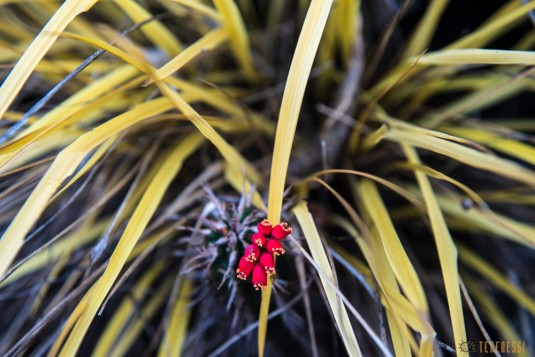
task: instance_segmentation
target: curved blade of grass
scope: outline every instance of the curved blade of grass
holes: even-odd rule
[[[485,145],[532,164],[535,165],[535,148],[516,139],[511,139],[497,133],[494,133],[484,128],[479,129],[473,128],[457,127],[449,126],[440,129],[452,134],[456,135],[485,144]]]
[[[432,151],[452,158],[460,162],[470,166],[494,173],[501,176],[507,177],[513,180],[525,183],[531,186],[535,186],[535,177],[534,172],[512,161],[482,152],[445,140],[429,135],[423,135],[415,131],[402,129],[394,126],[387,132],[385,137],[389,140]]]
[[[80,317],[76,319],[76,323],[73,329],[61,351],[60,356],[74,356],[78,349],[89,327],[99,308],[119,275],[135,245],[158,206],[168,186],[180,170],[185,159],[195,151],[204,140],[203,136],[196,134],[192,134],[187,137],[175,148],[165,156],[165,160],[149,185],[134,212],[110,259],[109,265],[101,278],[95,284],[95,288]]]
[[[161,80],[169,76],[200,55],[217,47],[227,39],[228,33],[224,28],[216,28],[205,35],[185,49],[159,69],[151,74],[148,80],[142,86],[147,86],[153,83],[157,80]]]
[[[199,114],[173,89],[163,82],[157,81],[156,83],[163,95],[164,95],[192,122],[202,135],[206,137],[218,150],[228,163],[235,171],[240,172],[244,169],[246,175],[254,184],[261,185],[260,175],[252,165],[231,145],[207,123],[207,121]]]
[[[213,90],[199,87],[180,79],[173,77],[166,77],[163,81],[183,91],[182,97],[188,96],[190,101],[200,100],[225,112],[231,114],[243,116],[245,111],[236,103],[232,103],[225,95]],[[145,62],[132,56],[126,52],[104,41],[74,34],[70,34],[64,33],[64,36],[82,41],[100,48],[110,53],[135,67],[139,72],[150,74],[157,70]],[[262,117],[256,114],[251,114],[252,121],[259,129],[268,134],[273,134],[273,125]]]
[[[5,80],[0,88],[0,119],[4,115],[10,105],[30,76],[40,60],[42,59],[61,33],[69,24],[73,19],[81,13],[89,10],[98,0],[66,0],[28,47],[15,66]]]
[[[509,279],[483,259],[464,246],[459,246],[459,255],[462,261],[484,277],[489,282],[508,296],[522,306],[534,316],[535,316],[535,300],[525,293],[527,292],[520,289],[511,283]]]
[[[415,345],[410,337],[408,333],[406,324],[402,320],[407,321],[407,317],[403,318],[399,312],[400,311],[408,312],[408,320],[420,321],[419,314],[411,303],[402,297],[396,277],[380,241],[380,236],[375,228],[371,235],[371,239],[364,241],[353,235],[363,254],[370,265],[380,289],[383,293],[383,297],[382,302],[386,309],[386,315],[388,324],[390,331],[392,343],[397,356],[411,356],[411,345]],[[398,310],[396,307],[404,306],[404,309]]]
[[[188,306],[190,302],[190,297],[192,289],[192,282],[188,279],[183,279],[180,286],[180,291],[176,300],[169,323],[165,331],[165,335],[158,351],[158,357],[173,356],[179,356],[183,355],[183,347],[191,314],[191,310]]]
[[[464,226],[476,229],[496,236],[500,236],[509,239],[527,246],[533,248],[535,247],[535,227],[516,221],[504,216],[491,211],[474,208],[467,211],[462,207],[461,202],[464,197],[458,197],[457,199],[436,195],[442,209],[449,215],[463,222]]]
[[[170,56],[174,56],[182,51],[183,47],[176,36],[170,31],[158,20],[152,20],[139,29],[153,44],[157,45]],[[153,16],[146,8],[132,0],[113,0],[135,23],[140,23],[151,19]]]
[[[159,114],[166,109],[164,104],[169,102],[164,97],[138,105],[131,110],[109,121],[90,132],[83,135],[58,155],[48,170],[9,226],[0,241],[0,276],[4,275],[9,266],[15,258],[23,243],[24,238],[44,210],[49,200],[63,181],[72,174],[84,157],[96,147],[106,140],[132,125],[149,117]]]
[[[268,219],[274,224],[280,221],[285,183],[290,155],[302,101],[314,59],[332,4],[332,0],[313,0],[307,13],[291,64],[284,92],[277,125],[271,169],[268,202]],[[264,350],[272,286],[269,280],[267,287],[262,293],[262,299],[259,316],[258,339],[258,356],[263,357]]]
[[[231,46],[246,76],[250,79],[258,78],[254,70],[251,60],[249,45],[249,39],[248,34],[238,8],[233,0],[213,0],[215,6],[220,14],[223,25],[227,31],[230,39]]]
[[[333,283],[334,279],[332,270],[322,244],[314,222],[305,202],[301,202],[292,210],[298,220],[314,260]],[[327,278],[320,275],[324,290],[328,298],[329,304],[339,331],[347,351],[350,356],[361,356],[361,352],[352,327],[346,310],[342,300],[337,297],[336,291],[324,280]]]
[[[395,230],[389,214],[380,196],[377,188],[373,182],[363,178],[358,187],[360,196],[362,197],[363,204],[373,221],[381,238],[381,242],[387,255],[389,261],[401,287],[409,299],[420,311],[423,315],[427,316],[429,314],[427,301],[424,291],[417,274],[404,249]]]
[[[381,301],[387,310],[387,316],[394,346],[397,355],[409,355],[412,346],[415,352],[418,348],[412,336],[405,327],[403,321],[421,334],[420,353],[424,355],[431,355],[433,340],[436,333],[419,311],[401,293],[396,278],[381,242],[380,237],[376,229],[369,233],[356,212],[346,200],[335,190],[322,180],[314,179],[330,191],[344,207],[352,219],[354,224],[364,230],[367,239],[363,239],[352,225],[342,219],[337,220],[341,227],[353,237],[364,255],[383,294]]]
[[[261,185],[260,176],[254,167],[231,145],[200,115],[188,104],[186,100],[167,84],[163,81],[157,80],[155,82],[163,95],[181,111],[202,134],[214,145],[229,164],[233,166],[236,171],[240,171],[244,168],[246,176],[257,185]],[[155,69],[143,59],[141,52],[134,46],[128,43],[122,44],[128,49],[128,53],[105,43],[98,43],[103,48],[111,51],[122,59],[132,64],[145,73],[153,73]],[[81,40],[89,42],[96,42],[92,39],[79,37]],[[167,77],[170,83],[175,83],[172,77]]]
[[[455,186],[461,190],[469,197],[480,206],[484,206],[485,204],[484,200],[474,191],[465,185],[458,181],[446,175],[427,166],[419,164],[407,163],[402,163],[398,165],[391,165],[394,167],[398,167],[404,169],[418,171],[428,176],[441,180],[445,181]]]
[[[320,0],[314,0],[311,4],[293,57],[282,101],[276,133],[271,171],[271,175],[269,191],[268,217],[274,224],[280,220],[282,207],[283,195],[289,159],[303,97],[315,54],[324,28],[332,1]]]
[[[462,304],[457,259],[457,250],[450,233],[445,219],[441,211],[437,200],[427,176],[422,172],[415,170],[414,172],[423,196],[426,206],[436,244],[444,282],[456,347],[467,341]],[[415,149],[407,145],[402,145],[402,148],[410,163],[417,165],[421,164],[420,160]],[[468,353],[460,351],[457,355],[464,356],[468,356]]]
[[[410,302],[416,309],[414,317],[421,320],[420,326],[426,326],[420,331],[422,334],[420,342],[419,354],[423,356],[432,356],[434,333],[428,322],[429,314],[426,297],[416,272],[404,250],[375,184],[369,180],[362,180],[358,186],[359,193],[364,206],[374,223],[375,227],[373,236],[375,240],[374,256],[380,253],[386,255],[379,264],[380,269],[384,272],[392,272]],[[398,335],[397,339],[398,349],[405,349],[403,339],[407,339],[406,328],[397,320],[398,312],[394,312],[390,318],[389,323],[394,332]],[[395,297],[398,285],[394,282],[385,282],[384,289],[389,290],[395,289],[393,292]],[[389,276],[382,274],[383,278]]]

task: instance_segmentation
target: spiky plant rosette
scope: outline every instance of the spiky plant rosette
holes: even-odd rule
[[[0,55],[2,82],[0,90],[0,300],[3,316],[0,322],[0,355],[31,355],[183,355],[187,356],[246,355],[352,355],[468,355],[472,348],[523,355],[531,353],[535,308],[533,278],[535,156],[532,111],[535,2],[513,0],[505,2],[391,1],[321,0],[303,1],[69,0],[65,1],[0,1]]]

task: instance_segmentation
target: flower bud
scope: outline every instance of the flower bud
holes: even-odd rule
[[[246,260],[250,262],[254,262],[259,258],[260,254],[260,248],[255,244],[249,244],[245,249],[244,256]]]
[[[259,233],[265,235],[263,236],[267,236],[270,235],[273,229],[273,227],[269,220],[265,219],[259,223],[257,227]]]
[[[265,270],[267,275],[272,275],[276,273],[274,264],[274,259],[272,254],[267,252],[263,252],[260,256],[258,262]]]
[[[285,252],[281,244],[278,240],[274,239],[269,239],[266,244],[266,248],[267,252],[271,253],[271,254],[279,256],[279,255],[283,255]]]
[[[267,275],[264,268],[259,264],[256,264],[253,269],[252,274],[252,281],[253,285],[256,290],[264,290],[264,289],[267,284]]]
[[[254,263],[247,260],[245,256],[243,256],[240,260],[238,267],[237,271],[236,269],[237,278],[244,280],[248,279],[247,278],[250,274],[255,264]]]
[[[278,224],[274,227],[272,231],[271,236],[276,239],[282,239],[289,235],[292,231],[292,228],[288,227],[288,224],[283,222],[283,223]]]
[[[266,238],[263,234],[259,233],[255,233],[252,237],[252,242],[260,247],[264,247],[266,244],[267,239]]]

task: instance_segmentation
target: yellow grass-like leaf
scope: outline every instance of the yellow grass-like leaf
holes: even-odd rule
[[[464,246],[459,246],[459,256],[463,262],[483,276],[486,280],[506,294],[513,300],[522,306],[534,316],[535,316],[535,300],[528,295],[525,291],[513,285],[509,279],[479,256]]]
[[[313,0],[307,13],[292,61],[289,72],[282,100],[277,127],[271,169],[268,203],[268,219],[274,224],[280,221],[282,206],[283,196],[290,155],[303,97],[314,59],[332,4],[332,0]],[[267,321],[272,285],[268,280],[268,286],[262,293],[262,300],[259,317],[258,340],[258,348],[259,356],[263,357],[267,327]]]
[[[442,15],[450,0],[433,0],[429,4],[425,13],[411,37],[402,57],[413,57],[418,55],[425,51],[435,32]]]
[[[535,9],[535,2],[529,2],[524,5],[506,13],[501,16],[493,18],[490,22],[486,23],[477,30],[470,33],[464,37],[447,46],[446,49],[461,48],[468,48],[483,47],[492,40],[498,36],[501,35],[507,30],[516,24],[531,11]]]
[[[148,86],[157,80],[161,80],[169,76],[200,55],[215,48],[228,38],[228,35],[226,30],[222,28],[218,28],[211,31],[194,43],[186,48],[178,55],[159,69],[153,73],[143,85]]]
[[[377,190],[374,185],[368,198],[362,197],[366,208],[375,224],[371,240],[365,245],[363,241],[357,242],[365,254],[370,265],[385,296],[384,304],[387,309],[387,316],[392,335],[392,339],[397,355],[407,355],[410,342],[413,350],[417,348],[406,328],[404,321],[421,333],[419,356],[432,356],[433,342],[435,334],[428,322],[427,302],[423,293],[417,276],[401,245],[393,227],[387,227],[393,223],[388,223],[388,214],[382,204]],[[409,302],[400,294],[398,283],[410,300],[419,299],[423,300],[424,308],[418,306],[418,300]],[[392,231],[398,241],[385,239],[385,233]],[[416,281],[416,293],[408,290],[412,287],[406,285],[412,283],[411,279]],[[400,246],[399,258],[397,252],[391,249]],[[362,196],[364,188],[361,182],[359,191]],[[384,222],[376,222],[375,220],[384,218]],[[364,180],[372,185],[372,181]],[[383,218],[377,214],[384,214]],[[375,211],[370,213],[370,208]]]
[[[168,325],[165,331],[165,335],[158,351],[158,357],[175,356],[179,356],[183,355],[183,346],[185,339],[190,318],[191,310],[188,306],[190,302],[190,298],[192,287],[192,282],[187,279],[183,279],[180,286],[180,290],[171,315]]]
[[[368,232],[355,210],[351,206],[340,194],[322,180],[316,178],[315,181],[320,183],[332,193],[347,211],[355,225],[364,230],[367,236],[364,240],[352,226],[339,219],[340,225],[355,239],[368,263],[383,294],[382,302],[387,310],[387,317],[392,337],[392,341],[397,355],[410,355],[411,346],[416,352],[418,348],[414,339],[405,326],[405,322],[421,334],[419,354],[423,356],[431,356],[435,332],[421,312],[400,293],[396,277],[390,264],[377,229]]]
[[[381,243],[399,283],[408,298],[424,316],[428,316],[428,306],[424,291],[417,274],[404,249],[395,230],[389,214],[384,204],[374,183],[364,178],[360,183],[358,189],[365,208],[373,221],[381,238]]]
[[[463,313],[457,261],[457,250],[450,233],[448,227],[430,183],[426,175],[419,171],[415,171],[416,178],[420,187],[426,206],[436,244],[443,277],[453,330],[455,342],[455,346],[459,346],[463,342],[467,340]],[[414,164],[420,165],[421,163],[415,149],[407,145],[402,145],[403,150],[409,161]],[[469,356],[466,352],[461,351],[457,355],[464,356]]]
[[[243,116],[243,109],[236,103],[232,103],[226,96],[219,92],[205,88],[201,88],[178,78],[168,77],[162,80],[183,91],[182,97],[188,96],[188,100],[193,101],[200,100],[225,112],[231,114]],[[150,74],[156,70],[146,62],[133,56],[122,50],[103,41],[74,34],[63,34],[65,36],[88,43],[105,50],[121,59],[125,62],[134,66],[138,71]],[[267,134],[272,134],[274,130],[273,125],[264,118],[257,114],[251,113],[252,122],[260,129]],[[199,122],[199,120],[192,122],[195,123]],[[191,113],[191,110],[186,111]],[[181,110],[185,115],[185,112]],[[188,116],[190,119],[192,116]]]
[[[472,296],[478,303],[478,308],[485,313],[487,320],[499,331],[501,336],[503,336],[505,341],[521,341],[522,339],[512,325],[512,321],[510,321],[510,317],[506,315],[500,306],[494,302],[481,285],[466,277],[462,277]],[[519,351],[515,355],[519,357],[528,357],[528,353]]]
[[[343,0],[339,1],[336,21],[337,39],[340,43],[344,67],[345,65],[346,67],[350,59],[351,54],[358,31],[361,1],[359,0]]]
[[[115,311],[112,319],[107,325],[93,351],[93,356],[110,356],[118,341],[120,336],[133,314],[136,314],[137,304],[144,299],[155,279],[157,279],[165,267],[164,260],[159,260],[137,281],[127,296]]]
[[[66,0],[42,30],[35,38],[21,57],[0,88],[0,119],[4,114],[39,62],[45,55],[60,34],[78,14],[89,10],[98,0]]]
[[[159,289],[159,293],[152,296],[149,301],[145,304],[143,309],[139,312],[139,316],[135,320],[129,327],[119,341],[114,346],[112,354],[108,355],[111,357],[120,357],[127,356],[129,351],[135,345],[136,341],[145,328],[146,324],[146,320],[151,320],[165,302],[169,291],[172,285],[172,279],[168,278]]]
[[[450,66],[476,64],[494,64],[498,65],[507,64],[514,64],[530,66],[535,65],[535,53],[528,51],[491,50],[489,49],[454,49],[450,50],[445,50],[427,53],[420,58],[418,62],[418,66],[429,65],[446,65]]]
[[[485,145],[527,162],[535,165],[535,148],[519,140],[507,138],[507,137],[498,133],[494,133],[484,128],[479,129],[473,128],[469,128],[448,126],[441,129],[449,133],[485,144]]]
[[[194,10],[200,14],[207,16],[215,21],[219,22],[221,19],[220,15],[212,8],[199,1],[193,0],[170,0],[173,2],[184,6],[190,8]],[[166,0],[160,0],[165,7]]]
[[[303,97],[315,54],[317,50],[323,29],[325,25],[332,2],[327,0],[314,0],[311,4],[293,57],[282,101],[276,133],[271,171],[271,175],[269,191],[269,207],[268,218],[275,223],[280,220],[283,194],[290,155]]]
[[[412,164],[409,163],[405,164],[395,165],[396,167],[400,167],[406,169],[412,170],[416,170],[428,176],[441,180],[445,181],[465,192],[467,196],[475,202],[480,205],[484,205],[485,203],[481,197],[474,191],[462,183],[427,166],[422,165],[418,164]]]
[[[372,235],[372,239],[366,242],[360,240],[354,235],[353,235],[371,267],[375,277],[384,295],[383,304],[385,305],[387,318],[392,338],[392,342],[396,355],[410,356],[412,338],[408,338],[408,333],[406,325],[403,321],[412,320],[419,321],[420,319],[416,310],[412,304],[402,297],[394,272],[389,262],[385,250],[382,248],[381,239],[376,229]],[[398,311],[404,311],[408,313],[408,317],[403,318]],[[399,306],[404,306],[403,310],[398,309]]]
[[[225,178],[237,192],[246,194],[247,195],[251,195],[251,191],[253,188],[252,184],[245,178],[243,173],[239,173],[235,171],[232,167],[227,164],[225,168]],[[260,195],[258,191],[254,190],[251,201],[254,206],[264,212],[268,210]]]
[[[111,138],[102,144],[91,156],[84,164],[74,176],[70,179],[68,183],[63,186],[51,199],[51,201],[55,200],[58,197],[67,189],[76,182],[92,168],[106,153],[109,149],[115,142],[115,138]]]
[[[159,46],[169,56],[175,56],[181,51],[183,47],[174,34],[170,31],[158,20],[152,20],[140,28],[140,31],[154,44]],[[132,0],[115,0],[114,2],[132,19],[134,23],[139,23],[150,19],[154,16],[149,12],[143,6]]]
[[[90,300],[85,306],[73,329],[61,351],[60,356],[74,356],[78,349],[88,329],[100,306],[108,294],[139,238],[145,229],[161,200],[168,186],[180,170],[185,159],[194,152],[203,141],[203,137],[197,134],[191,134],[169,153],[164,156],[165,160],[149,185],[134,212],[110,259],[109,265],[101,278],[95,283],[95,287]]]
[[[442,139],[429,135],[421,135],[412,130],[406,130],[393,126],[386,134],[386,138],[393,141],[424,149],[450,157],[464,164],[503,176],[519,182],[522,182],[531,186],[535,186],[535,175],[532,171],[512,161],[486,153]]]
[[[421,120],[420,124],[429,127],[435,127],[450,118],[469,113],[475,110],[481,110],[505,101],[508,98],[510,98],[529,88],[529,81],[525,79],[535,72],[535,68],[531,67],[527,70],[510,78],[506,77],[497,79],[485,87],[466,95],[458,100],[444,106],[434,114]]]
[[[535,247],[535,227],[527,224],[516,221],[502,215],[493,212],[489,210],[485,210],[474,208],[467,211],[462,207],[461,202],[464,197],[458,197],[456,200],[442,196],[437,196],[440,205],[444,212],[453,217],[463,222],[466,227],[475,228],[479,230],[496,236],[500,236],[514,241],[532,248]]]
[[[261,183],[260,176],[253,166],[243,158],[241,154],[213,129],[202,116],[197,113],[178,93],[165,84],[158,81],[156,83],[160,89],[163,95],[165,95],[195,126],[219,151],[228,163],[235,171],[240,172],[245,171],[246,177],[250,179],[253,183],[258,185]]]
[[[326,254],[314,222],[305,202],[301,202],[295,207],[293,211],[298,220],[314,260],[331,281],[334,283],[334,277]],[[320,275],[321,281],[337,326],[347,351],[350,356],[361,356],[361,352],[352,327],[346,310],[342,300],[337,297],[336,292],[325,280],[327,278]]]
[[[252,79],[257,77],[254,70],[251,60],[249,45],[249,37],[238,8],[234,1],[235,0],[213,0],[215,6],[220,14],[223,25],[227,31],[230,38],[231,46],[245,74],[248,78]]]
[[[159,114],[166,109],[165,103],[169,103],[164,97],[137,106],[132,110],[109,121],[90,132],[81,136],[72,144],[60,153],[18,213],[0,240],[0,276],[4,275],[7,269],[14,259],[23,243],[23,239],[37,220],[46,206],[49,200],[63,181],[72,174],[79,164],[88,153],[106,140],[132,125],[146,118]]]
[[[95,290],[96,285],[93,285],[81,299],[76,307],[71,314],[70,317],[63,326],[60,333],[49,351],[47,357],[54,357],[58,356],[59,350],[61,346],[71,331],[75,323],[81,314],[82,314],[92,295]]]
[[[32,257],[23,264],[16,270],[4,281],[0,283],[0,287],[7,285],[23,277],[43,268],[62,257],[64,253],[69,251],[72,247],[81,246],[93,241],[104,231],[107,225],[109,225],[109,220],[105,220],[97,223],[91,221],[86,225],[70,234],[65,237],[45,250]]]

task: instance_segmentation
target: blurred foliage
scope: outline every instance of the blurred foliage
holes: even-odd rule
[[[0,71],[3,81],[0,91],[0,297],[3,317],[0,323],[0,352],[3,356],[40,355],[148,356],[285,355],[383,355],[469,355],[463,348],[486,341],[523,341],[518,357],[534,354],[535,308],[533,274],[535,267],[535,144],[534,92],[535,1],[381,1],[113,0],[22,1],[0,0]],[[295,230],[284,248],[289,253],[277,259],[277,276],[262,294],[234,278],[237,262],[258,221],[266,216],[274,223],[289,221]]]

